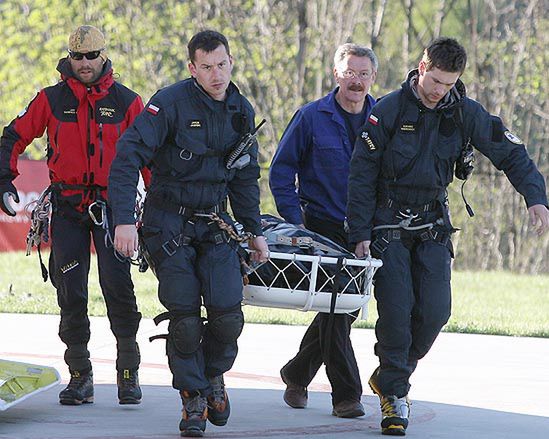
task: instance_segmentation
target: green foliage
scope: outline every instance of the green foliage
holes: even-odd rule
[[[530,153],[544,174],[549,173],[548,132],[546,101],[549,83],[546,79],[549,20],[542,2],[463,0],[449,1],[395,2],[339,0],[291,1],[269,0],[91,0],[87,1],[35,0],[6,0],[0,3],[0,60],[0,123],[6,124],[20,112],[41,87],[54,84],[59,78],[55,68],[60,57],[65,56],[68,35],[78,24],[89,23],[101,28],[107,38],[107,52],[120,81],[138,92],[146,101],[158,89],[188,76],[186,44],[193,34],[205,28],[213,28],[227,34],[235,61],[234,80],[255,107],[258,119],[265,117],[269,121],[260,135],[260,161],[264,171],[261,183],[263,212],[275,212],[265,176],[280,137],[294,112],[306,102],[319,98],[333,88],[332,67],[333,52],[340,43],[351,41],[372,46],[379,58],[380,70],[371,94],[381,96],[398,87],[409,69],[415,68],[424,48],[433,37],[444,35],[457,37],[469,53],[468,67],[463,76],[470,96],[482,102],[488,110],[501,115],[506,125],[526,141]],[[517,216],[516,209],[524,207],[508,185],[498,192],[500,182],[488,161],[479,161],[468,194],[474,193],[477,206],[495,206],[490,210],[478,210],[474,221],[468,222],[461,241],[464,253],[476,256],[459,262],[463,268],[472,268],[485,251],[489,268],[507,268],[523,272],[549,272],[548,254],[549,238],[533,244],[524,225],[526,215]],[[44,158],[45,139],[39,139],[25,153],[33,158]],[[489,237],[488,249],[476,244],[478,236]],[[454,187],[450,195],[458,200],[459,195]],[[379,32],[374,26],[379,17]],[[454,210],[461,204],[453,202]]]

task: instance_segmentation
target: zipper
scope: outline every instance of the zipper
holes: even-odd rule
[[[102,140],[103,132],[103,123],[100,123],[99,126],[98,136],[99,142],[99,148],[100,152],[99,165],[100,169],[102,167],[103,157],[103,138]]]
[[[61,123],[62,122],[58,121],[55,132],[54,137],[54,145],[56,149],[56,153],[54,155],[53,159],[52,164],[54,164],[58,161],[60,154],[60,148],[58,142],[58,136],[61,124]]]

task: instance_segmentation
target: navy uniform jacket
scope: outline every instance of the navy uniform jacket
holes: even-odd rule
[[[270,187],[280,215],[287,221],[293,224],[301,224],[303,221],[301,207],[315,217],[343,223],[345,217],[345,213],[349,164],[353,149],[344,120],[337,108],[335,96],[340,88],[336,88],[332,92],[318,100],[307,104],[296,113],[283,134],[270,167]],[[365,100],[365,120],[376,101],[368,94]],[[297,193],[295,181],[297,174],[299,182]]]
[[[152,170],[152,178],[147,197],[160,198],[193,209],[206,209],[218,205],[228,196],[236,219],[243,225],[245,230],[261,236],[259,209],[259,166],[257,160],[257,143],[251,150],[251,163],[241,170],[226,170],[225,158],[242,136],[254,127],[254,112],[250,104],[240,93],[233,83],[229,84],[225,101],[216,101],[206,94],[194,79],[189,78],[158,91],[152,98],[130,128],[126,131],[117,144],[117,155],[111,167],[109,197],[114,216],[114,225],[135,223],[134,208],[138,175],[136,171],[147,164]]]
[[[447,187],[453,178],[455,163],[462,149],[463,137],[470,138],[474,147],[489,159],[498,170],[503,170],[514,187],[525,199],[527,207],[537,204],[548,205],[544,179],[528,155],[523,142],[507,130],[499,117],[489,114],[478,102],[466,97],[464,84],[459,80],[435,109],[426,108],[414,93],[410,85],[412,78],[418,74],[416,70],[411,72],[400,90],[392,92],[377,103],[357,140],[351,162],[348,203],[348,218],[351,242],[371,240],[372,227],[385,221],[376,217],[376,208],[387,199],[395,200],[400,206],[418,206],[436,200],[445,201]]]

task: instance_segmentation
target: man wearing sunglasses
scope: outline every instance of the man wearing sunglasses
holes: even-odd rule
[[[61,75],[61,81],[55,85],[42,89],[21,113],[4,130],[0,142],[0,207],[7,215],[15,216],[16,212],[10,202],[10,197],[18,203],[19,199],[13,180],[17,177],[17,158],[34,139],[42,136],[46,129],[48,138],[47,164],[51,181],[50,198],[52,203],[50,273],[51,281],[57,291],[61,317],[59,331],[60,338],[67,346],[64,357],[70,372],[70,383],[59,395],[60,404],[75,405],[94,402],[92,364],[87,346],[91,334],[87,309],[91,238],[96,249],[99,271],[99,280],[112,330],[117,340],[117,359],[116,363],[119,404],[138,404],[142,400],[137,373],[140,360],[136,334],[141,316],[137,309],[129,262],[114,252],[108,226],[111,221],[110,208],[106,205],[108,172],[116,151],[116,141],[143,108],[141,98],[131,90],[114,81],[112,65],[106,54],[104,36],[96,27],[79,26],[69,37],[68,56],[59,61],[57,68]]]
[[[347,43],[340,46],[335,53],[333,75],[338,86],[326,96],[305,106],[297,111],[283,135],[270,168],[270,185],[278,211],[286,221],[317,232],[350,249],[344,225],[349,164],[357,133],[366,120],[375,102],[368,92],[375,79],[378,65],[377,57],[371,49],[354,44]],[[318,313],[303,338],[298,353],[281,370],[281,376],[287,387],[283,399],[292,408],[306,408],[308,397],[307,388],[322,364],[326,364],[326,372],[332,388],[333,416],[352,418],[365,415],[361,400],[362,388],[356,360],[350,338],[351,326],[357,315]],[[296,176],[299,183],[296,189]]]

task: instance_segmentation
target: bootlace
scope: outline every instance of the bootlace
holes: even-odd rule
[[[399,398],[395,396],[388,396],[382,398],[381,404],[381,409],[383,417],[408,417],[407,413],[403,413],[408,411],[409,403],[407,397]],[[406,406],[406,410],[403,410],[403,406]]]
[[[88,378],[88,375],[83,375],[77,374],[79,375],[72,375],[71,373],[71,377],[67,387],[71,389],[76,389],[84,385]]]
[[[225,388],[223,376],[221,375],[222,376],[215,377],[210,379],[210,383],[212,387],[212,392],[211,396],[212,396],[214,401],[220,402],[224,402],[225,398]]]
[[[200,395],[194,396],[183,396],[184,411],[186,411],[189,416],[195,415],[202,416],[206,407],[207,401],[206,403],[206,398]]]
[[[122,375],[121,385],[125,387],[135,387],[137,384],[137,374],[132,372],[128,370],[123,370]]]

